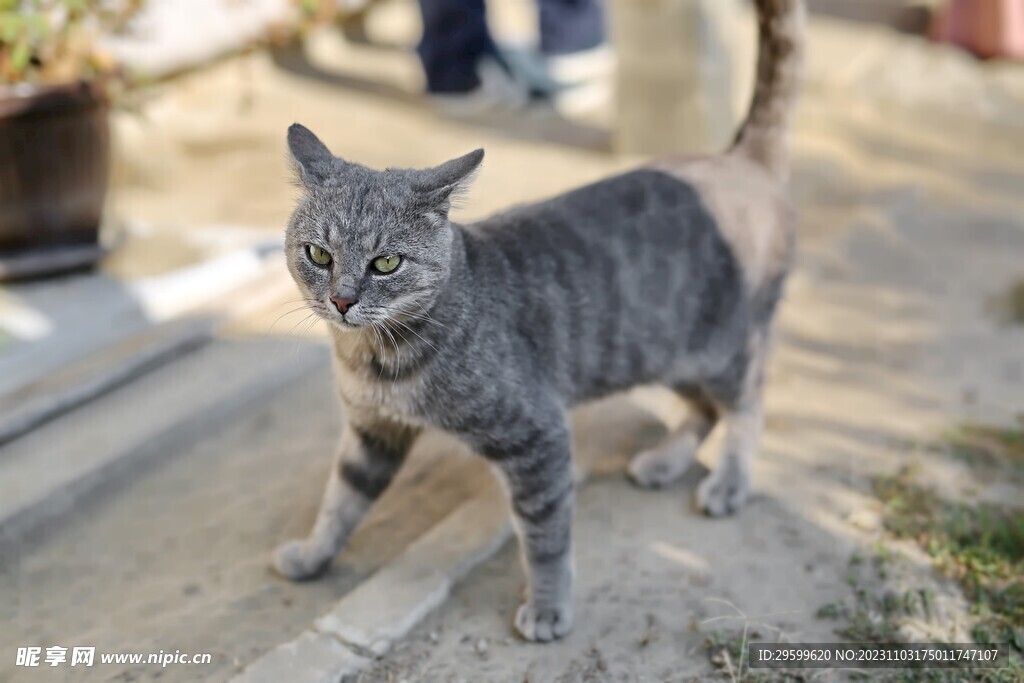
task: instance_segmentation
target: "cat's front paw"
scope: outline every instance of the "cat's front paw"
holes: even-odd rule
[[[697,505],[699,510],[710,517],[719,517],[734,514],[740,510],[748,498],[751,490],[750,474],[739,469],[720,467],[703,479],[700,483],[697,490]]]
[[[277,573],[283,577],[294,581],[305,580],[317,577],[325,571],[330,563],[330,559],[324,560],[311,558],[306,550],[306,544],[299,540],[293,540],[280,544],[273,553],[272,564]]]
[[[573,614],[571,602],[567,602],[563,605],[547,606],[536,605],[531,602],[526,602],[518,608],[515,618],[515,627],[523,638],[532,642],[548,642],[563,637],[571,631],[573,624]]]

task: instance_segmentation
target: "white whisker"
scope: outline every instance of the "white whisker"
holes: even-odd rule
[[[391,332],[386,326],[382,326],[382,330],[388,335],[395,349],[395,356],[398,368],[393,377],[393,389],[401,372],[401,361],[399,345],[398,344]]]
[[[444,329],[447,329],[447,326],[434,319],[429,313],[425,307],[421,304],[414,302],[420,310],[420,314],[412,314],[421,319],[430,322]]]
[[[412,333],[432,349],[436,352],[439,352],[437,348],[430,342],[424,338],[412,328],[404,322],[397,320],[392,321],[400,325]]]
[[[270,325],[268,329],[268,333],[272,332],[275,325],[283,318],[303,310],[307,310],[314,311],[308,303],[304,305],[297,308],[292,309],[282,314],[276,318],[274,322]]]
[[[384,347],[383,339],[378,329],[376,324],[371,323],[370,327],[373,333],[381,354],[381,358],[379,363],[380,369],[378,376],[378,382],[383,375],[385,358],[383,357]]]

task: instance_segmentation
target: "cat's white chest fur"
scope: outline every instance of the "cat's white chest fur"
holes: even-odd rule
[[[420,384],[418,379],[399,381],[390,381],[376,377],[368,370],[369,364],[360,363],[350,354],[352,350],[336,343],[334,358],[334,367],[336,383],[343,402],[351,409],[370,409],[378,416],[396,422],[416,426],[427,426],[417,409]]]

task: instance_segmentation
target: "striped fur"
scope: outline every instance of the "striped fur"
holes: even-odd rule
[[[803,7],[797,0],[760,0],[762,35],[758,85],[749,116],[731,152],[714,158],[667,158],[640,169],[464,227],[447,220],[452,199],[463,190],[483,159],[480,150],[429,170],[392,169],[376,171],[335,158],[311,132],[297,125],[289,129],[289,143],[304,191],[286,232],[289,268],[311,309],[331,325],[338,390],[348,417],[338,458],[310,536],[279,547],[274,566],[286,577],[302,580],[324,570],[397,471],[419,432],[426,426],[452,432],[493,464],[507,488],[528,580],[527,598],[516,614],[515,626],[526,639],[544,642],[567,634],[573,623],[572,507],[573,488],[568,411],[580,403],[646,383],[662,382],[692,404],[694,412],[661,447],[635,456],[629,472],[641,486],[662,486],[680,477],[715,424],[724,423],[727,434],[719,465],[697,488],[697,505],[710,516],[736,512],[747,498],[763,419],[761,396],[773,321],[795,250],[795,220],[785,192],[787,126],[798,83]],[[388,275],[375,272],[369,264],[385,254],[402,256],[401,265]],[[327,265],[310,260],[309,244],[334,257]],[[333,295],[357,301],[342,312],[330,302]]]
[[[788,171],[788,147],[791,116],[800,90],[804,55],[804,31],[806,12],[803,0],[755,0],[759,21],[759,51],[754,94],[748,116],[737,134],[734,149],[770,169],[773,174],[783,177]]]

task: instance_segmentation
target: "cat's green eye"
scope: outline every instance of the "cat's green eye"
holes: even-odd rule
[[[400,264],[402,260],[400,256],[394,255],[396,256],[384,256],[376,258],[372,263],[373,269],[380,273],[385,274],[393,272]]]
[[[307,251],[310,258],[315,264],[322,266],[328,266],[332,261],[332,257],[326,250],[314,245],[307,245]]]

